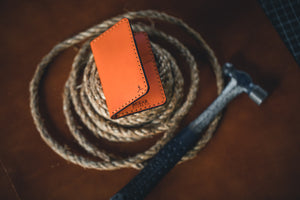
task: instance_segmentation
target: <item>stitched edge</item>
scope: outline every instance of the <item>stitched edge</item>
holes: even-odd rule
[[[156,103],[145,106],[142,106],[136,109],[131,109],[123,113],[119,113],[117,116],[117,117],[121,117],[127,115],[137,112],[152,108],[159,106],[165,103],[166,99],[166,98],[159,74],[156,63],[153,53],[151,45],[149,41],[149,37],[148,37],[147,33],[143,32],[139,32],[142,34],[146,37],[147,40],[146,41],[147,45],[146,45],[148,52],[151,56],[152,57],[150,63],[151,61],[151,67],[154,71],[156,78],[157,81],[160,89],[161,95],[162,100]]]
[[[137,53],[137,48],[135,44],[132,31],[129,20],[126,18],[124,18],[122,19],[114,25],[99,36],[93,40],[90,44],[94,46],[96,43],[98,41],[112,31],[122,23],[125,22],[127,26],[129,31],[128,31],[130,39],[131,44],[133,48],[134,49],[132,49],[136,57],[137,65],[138,63],[138,68],[140,72],[141,78],[143,79],[144,83],[144,90],[142,90],[134,97],[127,102],[126,102],[118,108],[112,111],[111,116],[111,118],[118,117],[118,112],[119,112],[146,93],[148,89],[148,84],[147,86],[145,75],[143,70],[142,67],[140,59]]]

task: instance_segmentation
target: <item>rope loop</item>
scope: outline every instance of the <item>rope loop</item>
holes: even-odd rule
[[[186,46],[176,38],[142,22],[132,22],[132,31],[144,31],[148,33],[153,51],[167,99],[166,103],[162,106],[114,120],[110,119],[101,85],[89,44],[91,40],[125,17],[134,21],[140,20],[158,21],[179,27],[187,34],[192,37],[207,54],[209,62],[214,71],[219,94],[223,88],[223,82],[221,68],[214,53],[204,40],[200,34],[186,24],[182,20],[164,13],[151,10],[130,12],[105,21],[86,30],[56,45],[42,60],[38,65],[30,85],[30,107],[34,122],[41,136],[48,146],[65,159],[84,168],[91,168],[101,170],[110,170],[128,167],[139,169],[143,168],[147,160],[157,153],[173,136],[178,125],[191,108],[196,98],[199,82],[198,67],[194,57]],[[40,85],[52,60],[65,50],[77,44],[84,42],[74,59],[71,71],[64,88],[63,99],[63,110],[69,130],[76,141],[85,151],[87,155],[83,155],[69,148],[67,144],[60,143],[48,130],[40,110]],[[85,134],[77,119],[94,135],[91,137],[112,142],[136,142],[159,134],[163,135],[153,145],[143,152],[127,157],[121,157],[101,148]],[[156,38],[167,43],[175,49],[184,60],[189,68],[190,78],[190,84],[186,96],[183,96],[184,79],[175,56],[159,43],[155,43],[151,38]],[[217,116],[194,148],[183,157],[181,162],[191,159],[202,149],[212,136],[221,116]]]

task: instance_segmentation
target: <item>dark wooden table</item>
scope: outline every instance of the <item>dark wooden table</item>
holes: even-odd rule
[[[159,0],[143,1],[130,1],[120,0],[102,1],[98,0],[78,1],[71,0],[63,1],[7,1],[0,2],[0,52],[1,65],[0,81],[1,97],[0,101],[1,125],[0,154],[1,161],[0,182],[0,199],[100,199],[108,199],[135,175],[139,171],[132,169],[125,169],[113,171],[105,171],[87,170],[67,162],[54,153],[41,139],[30,114],[28,85],[39,61],[57,43],[101,21],[130,10],[156,9],[181,18],[202,34],[205,39],[216,53],[220,63],[230,61],[252,75],[255,81],[267,89],[271,93],[268,99],[260,108],[251,102],[247,96],[241,96],[229,105],[224,113],[224,117],[214,137],[204,150],[194,159],[176,167],[163,179],[146,199],[192,200],[205,199],[300,199],[300,123],[299,119],[300,103],[300,69],[256,1],[222,0],[176,1]],[[74,51],[58,58],[59,63],[50,68],[46,79],[44,100],[58,135],[68,131],[62,111],[62,96],[63,86],[69,73]],[[200,69],[201,82],[199,95],[195,106],[184,120],[184,125],[197,116],[216,96],[214,78],[209,68]]]

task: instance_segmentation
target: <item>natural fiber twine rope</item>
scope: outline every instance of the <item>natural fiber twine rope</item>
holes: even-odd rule
[[[148,33],[149,37],[157,37],[173,46],[183,57],[190,68],[190,76],[191,82],[187,96],[183,97],[183,88],[184,80],[173,56],[166,50],[159,45],[152,42],[151,43],[167,99],[167,102],[162,106],[115,120],[110,119],[105,102],[105,98],[103,94],[92,54],[89,46],[89,42],[98,35],[102,33],[121,19],[125,17],[131,20],[142,19],[159,21],[172,24],[181,28],[189,35],[197,41],[201,47],[207,52],[210,64],[214,71],[217,83],[218,93],[223,89],[223,82],[221,68],[213,52],[200,35],[181,20],[175,17],[160,12],[149,10],[144,11],[130,12],[105,21],[58,44],[45,56],[37,67],[36,71],[30,85],[30,105],[34,122],[44,141],[58,154],[65,159],[86,168],[92,168],[102,170],[110,170],[127,167],[131,167],[139,169],[143,168],[145,161],[154,155],[173,137],[175,130],[182,119],[189,111],[195,100],[199,82],[198,68],[194,58],[186,47],[175,38],[160,31],[153,27],[140,23],[136,23],[132,24],[133,31],[144,31]],[[63,97],[63,109],[66,119],[67,124],[73,136],[81,147],[85,149],[88,155],[83,155],[72,150],[67,145],[57,141],[49,132],[46,126],[45,121],[40,111],[40,88],[41,82],[51,61],[59,54],[66,49],[84,41],[85,42],[80,49],[74,60],[70,74],[65,86]],[[162,137],[156,141],[156,143],[147,150],[130,157],[122,158],[97,147],[90,141],[76,121],[78,118],[94,135],[95,137],[104,139],[114,142],[134,142],[157,134],[162,133]],[[183,157],[181,161],[185,161],[194,157],[205,145],[210,139],[219,121],[220,117],[219,115],[212,123],[194,148]]]

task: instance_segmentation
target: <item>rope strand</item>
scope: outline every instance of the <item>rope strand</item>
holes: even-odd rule
[[[198,68],[195,59],[188,49],[177,39],[159,30],[154,27],[139,23],[133,23],[132,26],[133,31],[146,31],[150,38],[156,37],[172,45],[181,55],[189,67],[191,83],[186,97],[183,97],[183,90],[184,80],[174,57],[165,49],[158,44],[151,42],[151,46],[153,50],[167,99],[167,102],[162,106],[115,120],[111,120],[105,103],[105,99],[89,44],[91,40],[106,30],[118,21],[125,17],[131,20],[141,19],[150,20],[151,24],[155,20],[181,27],[184,31],[197,41],[200,46],[207,52],[209,62],[215,73],[217,82],[218,94],[223,90],[223,82],[221,68],[214,53],[199,34],[180,19],[160,12],[149,10],[144,11],[129,12],[105,21],[58,44],[46,55],[38,65],[30,85],[30,107],[34,122],[41,136],[48,146],[65,159],[84,168],[91,168],[101,170],[110,170],[127,167],[132,167],[140,170],[145,164],[147,160],[154,155],[172,138],[179,123],[188,112],[193,104],[195,100],[199,82]],[[51,135],[46,127],[44,120],[39,108],[40,104],[40,88],[41,82],[51,61],[64,50],[85,41],[74,59],[69,77],[65,85],[63,96],[63,110],[67,124],[72,135],[80,146],[90,155],[88,156],[82,155],[69,148],[66,144],[61,144]],[[155,144],[145,151],[129,157],[124,158],[99,148],[90,141],[81,129],[76,120],[77,118],[98,138],[105,139],[112,142],[136,142],[142,139],[149,138],[160,133],[163,136],[155,142]],[[193,158],[205,145],[210,139],[218,124],[220,117],[219,115],[211,124],[197,144],[194,149],[187,153],[181,160],[184,161]],[[90,156],[99,157],[95,160]]]

